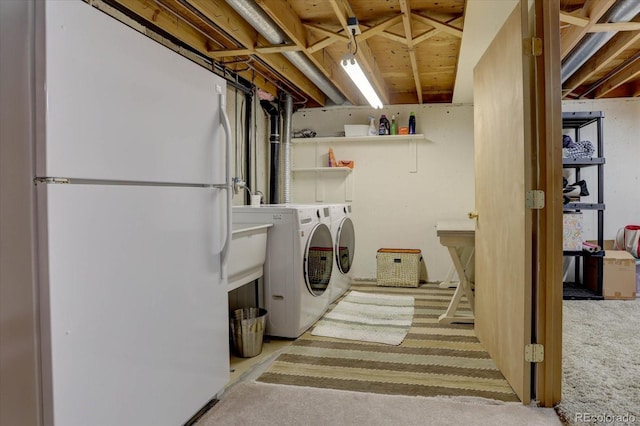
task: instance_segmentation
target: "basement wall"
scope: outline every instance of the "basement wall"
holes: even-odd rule
[[[443,280],[450,267],[448,252],[439,244],[435,229],[436,221],[452,219],[465,220],[468,212],[474,209],[473,106],[455,104],[451,105],[407,105],[388,107],[382,110],[360,107],[338,107],[323,109],[301,109],[293,115],[293,131],[307,128],[315,130],[318,136],[338,136],[343,130],[343,124],[367,124],[369,115],[375,116],[377,121],[382,113],[399,117],[399,125],[406,125],[410,111],[415,111],[417,119],[417,133],[424,134],[426,139],[417,143],[415,152],[406,141],[345,142],[341,141],[296,143],[292,147],[293,169],[326,165],[328,148],[332,147],[338,160],[355,160],[355,169],[350,175],[335,173],[293,172],[292,177],[292,198],[294,203],[322,203],[351,202],[353,209],[353,219],[356,230],[356,250],[353,271],[354,278],[369,279],[376,277],[376,250],[383,247],[417,248],[422,250],[430,281]],[[583,111],[602,110],[605,114],[604,126],[605,188],[604,239],[613,239],[618,229],[627,224],[640,224],[640,168],[637,163],[640,158],[640,99],[563,101],[563,111]],[[584,239],[596,239],[596,214],[585,213]],[[591,194],[596,194],[595,170],[583,169],[582,178],[587,180]],[[583,139],[595,140],[595,136],[583,130]],[[415,172],[411,170],[413,163],[417,165]],[[594,195],[584,200],[595,199]]]
[[[372,137],[370,142],[346,142],[338,140],[325,143],[306,142],[292,144],[292,169],[326,165],[328,148],[332,146],[337,160],[355,160],[355,168],[351,174],[336,173],[294,172],[292,176],[292,199],[294,203],[322,203],[351,202],[353,210],[352,216],[356,233],[356,246],[352,277],[370,280],[376,276],[376,253],[379,248],[416,248],[422,250],[430,281],[444,278],[451,264],[448,252],[440,244],[436,235],[436,221],[454,219],[467,220],[467,213],[474,208],[473,109],[471,105],[402,105],[376,110],[361,107],[300,110],[293,115],[293,131],[307,128],[315,130],[318,136],[332,136],[344,131],[343,124],[368,124],[368,116],[373,115],[377,122],[382,112],[390,119],[394,113],[399,126],[407,126],[410,111],[416,114],[416,133],[423,134],[426,138],[415,143],[415,148],[407,141],[385,141]]]

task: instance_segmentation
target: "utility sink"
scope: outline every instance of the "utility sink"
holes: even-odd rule
[[[266,255],[267,235],[268,228],[273,224],[234,224],[232,230],[232,236],[228,264],[228,292],[255,280],[263,275],[263,267]]]

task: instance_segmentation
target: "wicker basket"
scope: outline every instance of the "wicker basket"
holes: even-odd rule
[[[310,285],[314,292],[320,292],[320,295],[326,289],[329,283],[332,271],[333,257],[333,249],[330,247],[310,247],[309,249],[308,272],[307,270]]]
[[[405,287],[418,287],[420,282],[421,274],[422,257],[420,249],[398,249],[380,248],[377,253],[377,285],[382,286]]]

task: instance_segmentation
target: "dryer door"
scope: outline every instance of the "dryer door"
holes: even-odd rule
[[[336,263],[340,272],[344,274],[349,272],[353,263],[353,259],[355,250],[355,233],[353,223],[351,219],[345,216],[341,221],[336,234],[336,246],[335,251],[336,259]]]
[[[321,296],[327,289],[330,281],[333,265],[334,250],[332,238],[330,230],[325,224],[318,224],[313,229],[310,234],[306,244],[304,260],[304,276],[307,287],[310,293],[315,296]]]

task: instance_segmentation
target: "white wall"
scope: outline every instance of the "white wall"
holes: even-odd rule
[[[292,145],[293,168],[325,165],[328,148],[332,146],[337,159],[355,160],[355,169],[349,177],[334,173],[319,175],[317,192],[315,173],[293,173],[292,189],[292,201],[296,203],[321,202],[343,202],[349,197],[353,208],[353,219],[356,232],[356,248],[353,271],[354,278],[376,278],[376,251],[382,247],[422,249],[430,280],[443,279],[451,264],[447,251],[440,245],[436,235],[436,221],[444,219],[466,219],[468,212],[474,208],[473,108],[469,105],[404,105],[375,110],[368,108],[353,108],[307,109],[296,112],[293,117],[293,130],[310,128],[316,131],[318,136],[336,135],[343,131],[343,124],[368,124],[368,115],[373,115],[378,119],[381,113],[399,116],[399,125],[406,126],[410,111],[415,111],[417,119],[417,133],[425,134],[426,140],[417,143],[415,152],[407,141],[377,141],[375,137],[369,142],[302,143]]]
[[[640,224],[640,97],[621,100],[601,100],[563,101],[563,111],[603,111],[605,116],[603,121],[604,139],[604,156],[606,160],[604,167],[604,200],[606,207],[604,214],[604,239],[614,239],[617,231],[621,227],[628,224]],[[583,212],[585,239],[596,239],[596,213]],[[595,168],[582,169],[581,178],[586,180],[592,196],[587,198],[596,201]],[[590,126],[592,131],[582,132],[582,139],[596,142],[595,131],[595,126]]]
[[[400,114],[400,124],[405,126],[410,110],[417,114],[417,132],[425,134],[427,140],[417,144],[417,173],[410,173],[411,156],[407,142],[390,142],[312,143],[294,144],[292,156],[294,168],[324,165],[329,145],[333,148],[337,158],[355,160],[355,170],[348,178],[337,174],[293,173],[293,202],[344,202],[348,197],[353,206],[357,245],[354,266],[354,278],[374,278],[376,273],[375,252],[382,247],[420,248],[424,253],[430,280],[442,280],[450,265],[447,253],[440,245],[435,234],[435,223],[440,219],[465,219],[467,212],[474,209],[473,110],[472,105],[411,105],[388,107],[382,110],[357,107],[350,108],[304,109],[294,113],[293,124],[294,130],[308,128],[315,130],[319,136],[337,136],[343,131],[343,124],[366,124],[368,115]],[[563,101],[563,111],[589,111],[600,110],[604,112],[604,154],[606,161],[604,172],[604,198],[606,206],[604,217],[604,239],[613,239],[618,229],[627,224],[640,224],[640,168],[637,163],[640,156],[640,98],[619,100]],[[583,169],[581,177],[587,181],[592,195],[584,200],[596,200],[595,169]],[[596,214],[585,214],[585,239],[596,239]],[[583,138],[595,141],[595,136],[584,129]]]

